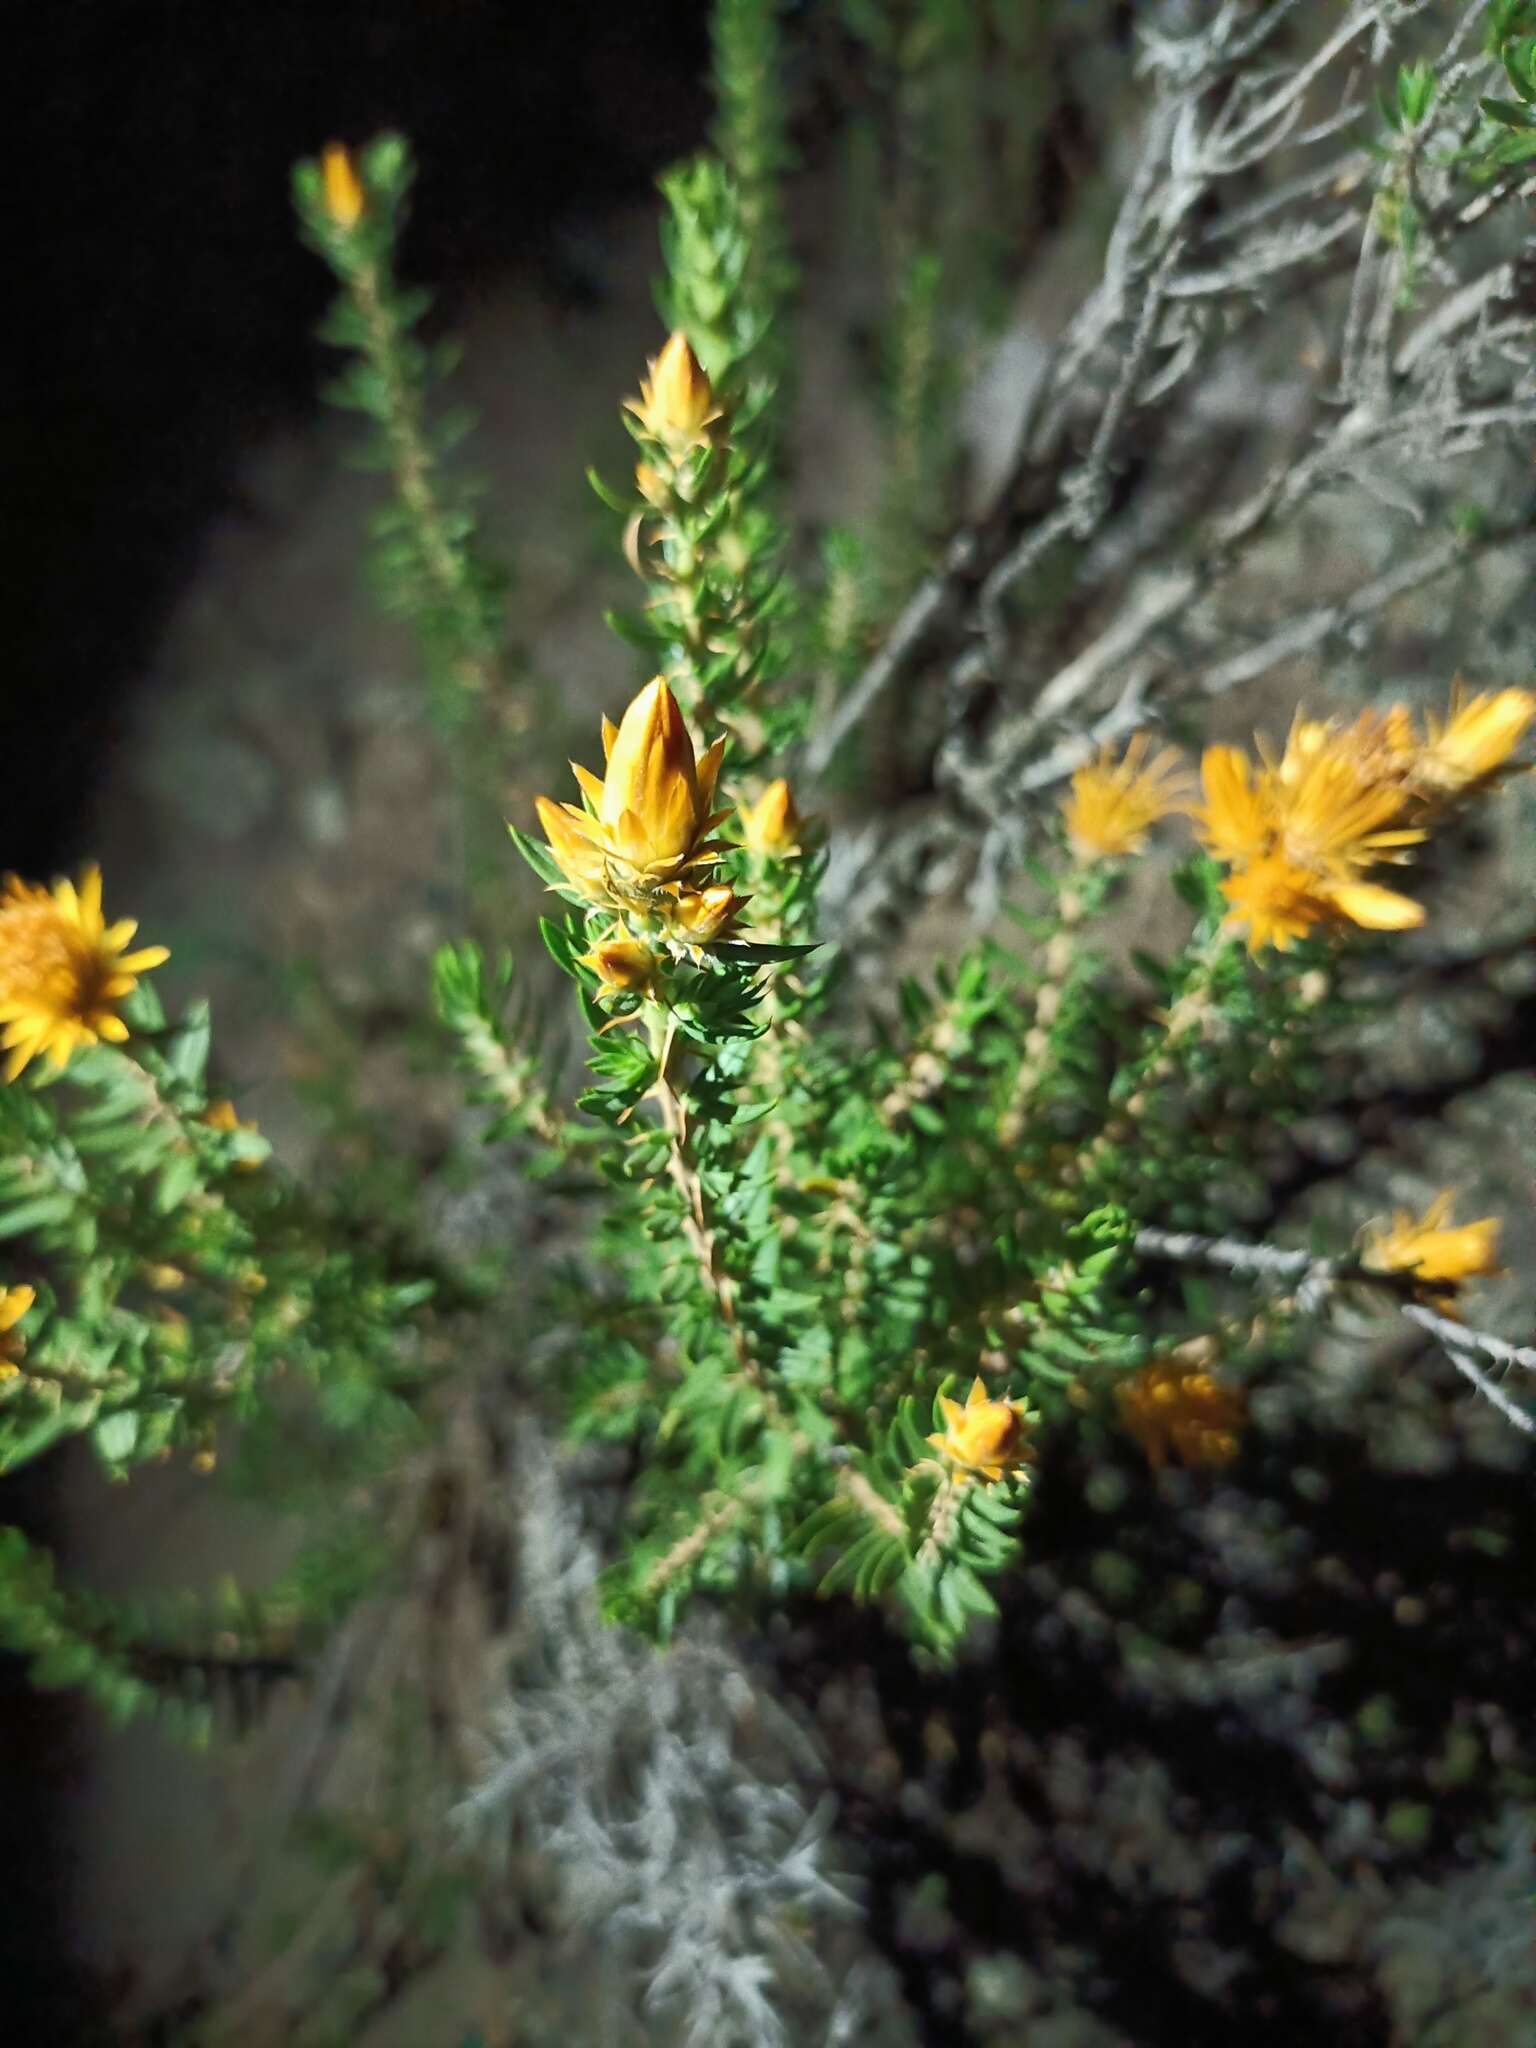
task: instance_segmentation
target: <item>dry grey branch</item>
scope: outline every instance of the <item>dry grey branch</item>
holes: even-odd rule
[[[1401,1294],[1396,1282],[1406,1277],[1365,1270],[1357,1264],[1272,1245],[1146,1226],[1136,1232],[1136,1249],[1146,1255],[1179,1263],[1204,1264],[1239,1275],[1295,1285],[1296,1306],[1303,1313],[1316,1313],[1341,1282],[1355,1280]],[[1536,1416],[1513,1400],[1477,1363],[1479,1355],[1501,1365],[1536,1371],[1536,1346],[1521,1346],[1467,1326],[1412,1299],[1398,1299],[1402,1316],[1435,1338],[1467,1381],[1520,1431],[1536,1436]]]
[[[1536,324],[1517,301],[1510,252],[1468,232],[1531,182],[1511,177],[1469,201],[1448,159],[1476,118],[1473,93],[1496,88],[1492,66],[1470,54],[1480,9],[1461,11],[1437,58],[1443,88],[1422,131],[1395,139],[1385,161],[1363,147],[1376,81],[1407,25],[1431,13],[1430,0],[1352,6],[1309,54],[1280,56],[1275,33],[1297,10],[1232,4],[1190,29],[1187,9],[1166,6],[1143,35],[1142,67],[1151,87],[1136,163],[1107,245],[1101,278],[1068,325],[1034,393],[1013,462],[986,513],[958,536],[806,754],[813,777],[895,690],[940,669],[950,718],[933,763],[939,800],[874,832],[830,879],[828,911],[849,945],[972,867],[972,909],[985,920],[1027,839],[1032,803],[1141,713],[1144,722],[1252,681],[1286,660],[1363,642],[1399,599],[1523,536],[1528,508],[1472,529],[1435,533],[1455,462],[1525,445],[1536,422],[1536,387],[1529,372]],[[1328,492],[1356,489],[1425,536],[1348,594],[1318,603],[1280,589],[1272,616],[1257,618],[1237,581],[1266,543]],[[1294,394],[1266,475],[1233,503],[1208,489],[1193,522],[1146,516],[1225,430],[1204,408],[1217,371],[1247,388],[1254,419],[1278,319],[1301,311],[1312,375]],[[1010,605],[1043,563],[1073,549],[1074,604],[1091,637],[1047,668],[1028,645],[1051,637]],[[1414,259],[1385,223],[1377,196],[1387,185],[1411,195],[1420,223]],[[1314,336],[1331,305],[1335,340],[1321,349]],[[981,685],[992,686],[985,718],[969,717]]]

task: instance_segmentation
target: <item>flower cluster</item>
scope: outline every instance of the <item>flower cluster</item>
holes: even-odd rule
[[[573,763],[586,805],[535,800],[552,857],[571,888],[589,905],[611,908],[620,919],[605,956],[631,982],[644,979],[638,950],[615,954],[614,944],[662,942],[694,952],[729,935],[747,900],[715,876],[728,843],[711,836],[732,813],[712,808],[725,741],[717,740],[698,758],[682,714],[665,680],[658,676],[633,699],[618,727],[604,720],[606,771],[602,778]]]
[[[1160,1469],[1171,1456],[1186,1466],[1221,1467],[1235,1459],[1247,1410],[1241,1393],[1219,1381],[1209,1370],[1209,1346],[1198,1342],[1184,1355],[1175,1354],[1152,1360],[1117,1390],[1122,1422],[1140,1444],[1153,1470]]]
[[[1229,873],[1223,883],[1234,926],[1245,929],[1252,952],[1270,944],[1282,950],[1315,928],[1349,923],[1371,930],[1402,930],[1422,923],[1423,909],[1417,901],[1368,877],[1368,870],[1402,861],[1447,805],[1489,784],[1503,770],[1536,712],[1536,693],[1514,688],[1464,697],[1458,685],[1445,720],[1429,717],[1421,739],[1405,706],[1362,715],[1350,724],[1297,719],[1280,758],[1262,754],[1258,765],[1234,747],[1209,747],[1202,765],[1205,803],[1200,815],[1200,837]]]
[[[78,886],[67,880],[56,881],[51,890],[7,876],[0,900],[0,1043],[8,1050],[3,1079],[15,1080],[38,1055],[47,1055],[56,1069],[62,1069],[76,1050],[104,1040],[120,1044],[129,1034],[116,1006],[135,989],[138,977],[170,957],[163,945],[125,951],[137,928],[134,919],[106,924],[102,910],[102,882],[98,867],[86,869]]]
[[[1317,927],[1403,930],[1423,922],[1420,903],[1370,877],[1371,871],[1403,861],[1448,806],[1488,786],[1511,766],[1513,752],[1536,717],[1536,692],[1515,688],[1466,695],[1458,683],[1445,718],[1427,715],[1422,736],[1405,705],[1362,714],[1351,723],[1297,718],[1279,757],[1260,744],[1257,761],[1234,746],[1208,746],[1202,760],[1203,804],[1190,806],[1174,749],[1151,752],[1147,734],[1138,732],[1118,762],[1108,749],[1074,776],[1062,818],[1072,852],[1083,863],[1139,852],[1152,825],[1165,816],[1193,808],[1201,841],[1228,872],[1222,884],[1232,928],[1246,931],[1250,950],[1285,949]]]

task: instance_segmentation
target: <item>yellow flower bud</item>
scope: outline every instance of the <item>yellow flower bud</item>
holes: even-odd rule
[[[326,212],[333,225],[345,232],[355,227],[365,211],[366,195],[349,151],[340,143],[329,143],[324,148],[321,159],[322,193]]]
[[[685,334],[679,329],[672,334],[658,356],[649,363],[650,377],[642,380],[639,399],[627,401],[627,408],[639,419],[646,432],[676,456],[708,441],[708,428],[722,416],[712,386]]]
[[[926,1438],[957,1469],[956,1484],[965,1485],[979,1477],[992,1484],[1033,1455],[1026,1435],[1034,1419],[1024,1401],[1016,1399],[994,1399],[989,1395],[984,1380],[976,1376],[964,1405],[942,1395],[939,1403],[947,1428]]]
[[[698,891],[681,891],[676,894],[669,920],[679,938],[689,945],[707,945],[726,937],[749,899],[736,893],[729,885],[715,884]]]
[[[1427,718],[1428,738],[1412,762],[1415,779],[1425,796],[1440,800],[1458,797],[1480,787],[1506,768],[1526,729],[1536,720],[1536,692],[1517,688],[1468,695],[1458,677],[1446,718]]]
[[[804,824],[797,810],[787,781],[779,777],[765,789],[755,803],[738,806],[744,843],[751,852],[766,856],[788,857],[800,851],[799,840]]]
[[[664,679],[658,676],[631,701],[610,750],[599,806],[599,821],[611,830],[632,819],[655,858],[667,863],[685,854],[695,838],[700,816],[700,798],[693,745],[678,705]]]
[[[600,995],[642,994],[650,990],[658,964],[656,955],[646,946],[617,927],[585,954],[578,956],[580,963],[592,969],[600,979]]]
[[[612,899],[627,907],[642,902],[648,909],[656,892],[691,869],[707,864],[723,849],[706,836],[725,814],[711,810],[725,741],[717,740],[699,760],[677,704],[663,677],[657,677],[633,699],[617,729],[605,723],[604,740],[608,758],[604,779],[572,764],[590,808],[584,810],[539,798],[536,806],[555,860],[572,884],[592,900]]]
[[[259,1126],[252,1120],[240,1118],[232,1101],[225,1097],[211,1103],[198,1120],[209,1128],[222,1133],[246,1132],[259,1135]],[[234,1162],[239,1171],[260,1171],[261,1160],[244,1158]]]

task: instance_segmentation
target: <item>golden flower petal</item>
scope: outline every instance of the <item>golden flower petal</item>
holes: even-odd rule
[[[1197,814],[1201,839],[1217,858],[1228,863],[1253,859],[1271,850],[1277,830],[1272,810],[1252,778],[1252,764],[1242,750],[1228,746],[1208,746],[1202,757],[1201,773],[1205,803]]]
[[[35,1289],[27,1284],[4,1290],[0,1295],[0,1333],[9,1332],[34,1304],[36,1297]]]
[[[1329,885],[1328,897],[1346,918],[1365,929],[1380,930],[1404,930],[1423,925],[1425,913],[1423,906],[1410,898],[1376,885],[1359,882],[1340,882]]]

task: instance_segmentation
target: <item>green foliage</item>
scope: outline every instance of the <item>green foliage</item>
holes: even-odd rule
[[[764,428],[770,432],[783,411],[788,359],[782,318],[795,286],[795,273],[784,215],[783,181],[792,164],[783,69],[782,0],[719,0],[711,11],[717,117],[716,143],[719,159],[736,192],[736,212],[747,261],[720,313],[731,312],[738,322],[750,317],[759,331],[756,347],[766,375],[781,392],[780,406],[764,415]],[[686,233],[685,220],[705,217],[695,198],[677,207],[678,234]],[[689,328],[689,319],[681,316],[670,323]]]
[[[1529,0],[1489,0],[1486,48],[1502,67],[1512,97],[1486,95],[1478,102],[1488,124],[1485,131],[1465,154],[1469,169],[1492,178],[1536,155],[1536,9]]]
[[[497,789],[522,725],[507,686],[514,676],[531,687],[507,641],[506,608],[510,579],[480,531],[479,488],[456,465],[455,451],[474,425],[462,408],[433,409],[434,392],[456,366],[456,347],[426,338],[429,294],[400,285],[393,261],[416,171],[409,147],[399,135],[383,135],[359,153],[355,169],[364,199],[355,223],[332,217],[321,164],[306,160],[294,168],[293,191],[303,237],[334,273],[341,290],[320,332],[347,360],[326,394],[335,405],[362,415],[372,429],[354,459],[390,478],[393,494],[372,519],[374,585],[384,607],[410,622],[421,648],[431,709],[451,748],[464,807],[466,882],[481,915],[494,930],[497,835],[492,825]]]
[[[0,1377],[0,1470],[17,1469],[68,1437],[85,1437],[108,1476],[121,1480],[141,1464],[185,1454],[210,1469],[234,1429],[255,1445],[265,1432],[289,1433],[305,1412],[323,1420],[333,1442],[376,1433],[392,1387],[410,1384],[409,1337],[434,1285],[420,1274],[404,1274],[337,1209],[307,1195],[272,1163],[267,1141],[209,1094],[210,1014],[200,1003],[172,1022],[143,984],[124,1003],[130,1043],[78,1050],[64,1068],[0,1087],[0,1230],[9,1281],[35,1290]],[[51,1561],[10,1532],[0,1563],[0,1640],[33,1659],[40,1684],[80,1684],[116,1715],[162,1701],[179,1725],[201,1725],[217,1655],[196,1660],[168,1626],[56,1584]],[[209,1621],[207,1635],[229,1638],[229,1613]]]

